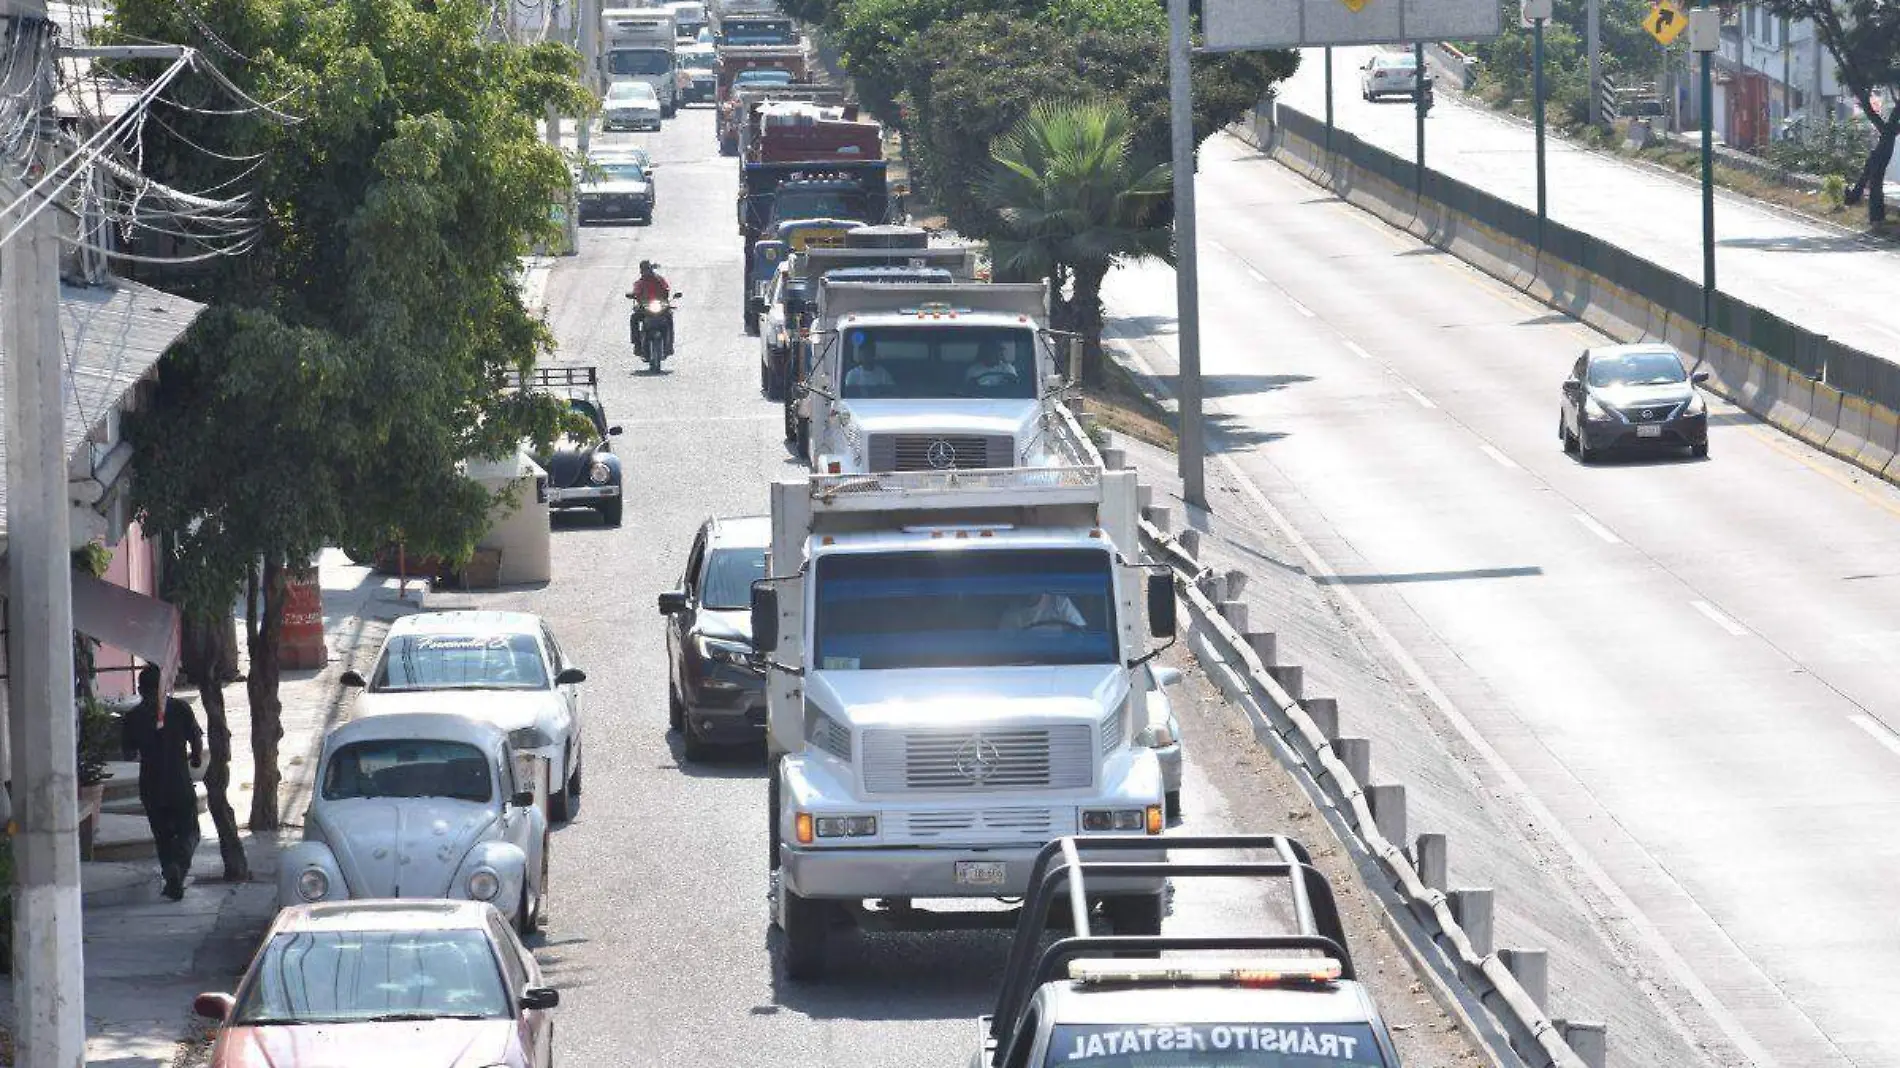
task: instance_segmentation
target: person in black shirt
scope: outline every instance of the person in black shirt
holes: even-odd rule
[[[202,764],[203,734],[187,702],[160,693],[161,672],[157,665],[147,665],[137,677],[141,703],[123,716],[123,747],[125,759],[140,761],[139,795],[153,835],[164,878],[163,895],[175,901],[182,898],[193,855],[200,841],[197,805],[191,769]]]

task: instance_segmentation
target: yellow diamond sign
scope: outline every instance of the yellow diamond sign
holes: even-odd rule
[[[1688,20],[1677,0],[1656,0],[1643,20],[1644,28],[1663,45],[1669,45],[1686,29]]]
[[[1365,7],[1368,0],[1341,0],[1342,3],[1350,10],[1356,13]]]

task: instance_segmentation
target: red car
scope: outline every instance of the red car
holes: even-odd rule
[[[211,1068],[311,1068],[380,1063],[416,1068],[549,1068],[552,1063],[552,1010],[558,1003],[558,992],[543,985],[539,967],[505,918],[487,902],[438,900],[367,900],[285,908],[271,925],[236,994],[206,993],[194,999],[194,1012],[219,1023]]]

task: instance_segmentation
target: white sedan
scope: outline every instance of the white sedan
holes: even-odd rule
[[[656,91],[646,81],[615,81],[610,87],[602,104],[603,126],[605,130],[660,130],[662,123],[662,105]]]
[[[1368,101],[1375,101],[1387,95],[1394,95],[1415,98],[1418,90],[1418,70],[1415,57],[1411,52],[1399,53],[1379,52],[1369,58],[1361,69],[1362,98]]]
[[[571,818],[581,790],[582,744],[578,686],[587,676],[565,658],[550,628],[537,616],[528,613],[460,610],[413,614],[393,623],[368,680],[354,670],[343,673],[342,684],[365,689],[355,709],[357,718],[409,712],[451,713],[490,722],[506,730],[515,749],[545,758],[550,764],[550,815],[559,822]]]

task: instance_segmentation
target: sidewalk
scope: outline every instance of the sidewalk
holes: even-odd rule
[[[1889,324],[1891,295],[1900,292],[1900,252],[1731,193],[1717,191],[1717,284],[1722,291],[1803,327],[1888,360],[1900,361],[1900,326]],[[1702,277],[1701,198],[1696,182],[1591,151],[1553,135],[1546,140],[1547,205],[1550,219],[1611,243],[1692,280]],[[1530,128],[1444,94],[1426,122],[1426,166],[1534,211],[1536,201],[1534,132]],[[1369,49],[1334,49],[1335,126],[1409,160],[1417,154],[1414,110],[1405,102],[1366,103],[1359,98],[1358,69]],[[1323,64],[1319,50],[1310,50],[1279,99],[1310,116],[1324,117]]]
[[[248,963],[260,932],[276,912],[275,876],[279,848],[297,839],[323,734],[345,714],[344,691],[336,680],[347,667],[366,668],[392,619],[422,608],[428,586],[411,579],[406,599],[397,597],[397,580],[353,565],[336,550],[326,550],[320,564],[325,634],[332,658],[324,669],[284,673],[281,685],[284,736],[280,743],[285,829],[273,834],[244,834],[252,881],[241,884],[224,883],[216,833],[208,816],[200,816],[203,838],[194,860],[194,876],[181,902],[163,900],[154,858],[83,863],[86,1001],[89,1030],[87,1064],[131,1068],[170,1068],[180,1053],[180,1042],[203,1034],[204,1028],[189,1014],[192,997],[205,990],[229,990]],[[243,682],[224,688],[233,748],[230,800],[241,826],[248,814],[255,766],[251,758],[249,706]],[[0,1022],[10,1024],[13,1014],[11,982],[0,981]],[[203,724],[202,706],[195,691],[181,692]]]

